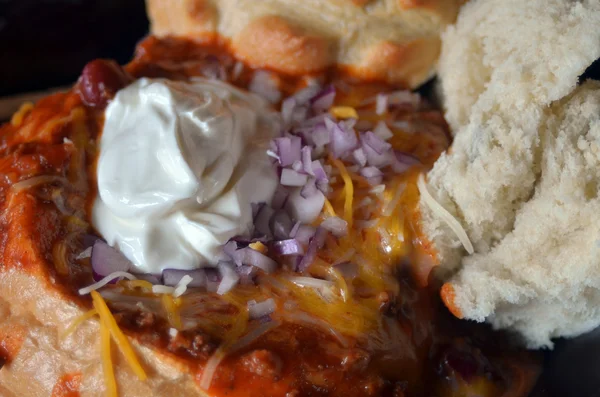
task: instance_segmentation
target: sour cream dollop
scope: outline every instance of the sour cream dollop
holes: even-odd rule
[[[222,255],[222,247],[231,237],[250,234],[252,225],[252,203],[270,202],[278,183],[278,177],[265,152],[278,128],[277,116],[262,99],[222,82],[200,79],[188,83],[156,79],[140,79],[119,92],[106,109],[104,126],[100,141],[100,154],[97,168],[98,194],[93,207],[93,224],[110,245],[118,247],[134,264],[140,272],[157,274],[166,268],[189,269],[215,265]]]

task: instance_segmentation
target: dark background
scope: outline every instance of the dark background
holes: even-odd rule
[[[148,33],[148,22],[145,12],[144,0],[0,0],[0,97],[20,93],[73,84],[85,64],[95,58],[113,58],[123,65],[132,57],[136,43]],[[600,329],[594,332],[571,341],[559,340],[555,350],[546,354],[546,370],[534,396],[556,396],[593,397],[600,396],[600,377],[597,372],[600,367]],[[591,65],[581,79],[600,79],[600,60]]]
[[[116,59],[121,63],[126,63],[132,56],[136,43],[148,33],[148,23],[145,12],[144,0],[0,0],[0,96],[4,96],[29,91],[40,90],[73,83],[87,61],[99,57]]]

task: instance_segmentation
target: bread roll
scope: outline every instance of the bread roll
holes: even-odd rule
[[[415,88],[432,76],[440,48],[440,33],[444,26],[454,21],[462,0],[260,0],[147,0],[152,33],[159,36],[175,35],[200,40],[224,39],[235,56],[254,67],[267,68],[294,75],[316,73],[336,65],[361,78],[388,82]]]
[[[428,190],[437,201],[461,223],[475,248],[475,255],[467,257],[454,232],[421,201],[424,228],[437,250],[440,261],[446,269],[458,272],[443,289],[442,296],[449,307],[458,317],[491,322],[494,326],[519,331],[530,347],[552,346],[552,337],[576,335],[600,324],[600,312],[594,309],[600,302],[600,273],[600,256],[594,253],[600,202],[597,198],[600,176],[596,160],[597,142],[600,137],[600,86],[590,83],[576,89],[579,77],[600,54],[600,1],[537,0],[524,2],[518,0],[475,0],[463,8],[456,24],[444,34],[439,74],[441,78],[447,118],[456,136],[451,151],[441,156],[428,176]]]

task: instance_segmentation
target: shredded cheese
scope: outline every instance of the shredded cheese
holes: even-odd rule
[[[470,254],[474,254],[474,248],[467,234],[462,226],[457,219],[453,216],[434,199],[428,191],[423,174],[421,174],[418,179],[417,186],[425,204],[430,208],[432,212],[444,221],[457,236],[467,252]]]
[[[352,180],[346,169],[345,165],[339,160],[331,157],[331,160],[335,166],[339,169],[341,175],[344,182],[345,201],[344,204],[344,217],[348,225],[348,230],[352,229],[353,223],[353,203],[354,189]]]
[[[182,328],[182,324],[181,319],[176,302],[173,296],[168,294],[164,294],[161,299],[162,299],[163,306],[167,314],[167,318],[169,323],[173,328],[180,329]]]
[[[117,397],[117,388],[111,354],[110,337],[110,331],[107,324],[103,321],[100,321],[101,352],[101,358],[106,390],[106,397]]]
[[[329,216],[337,216],[330,201],[326,198],[325,199],[324,203],[324,207],[325,213]]]
[[[67,337],[84,322],[96,315],[97,313],[96,309],[92,309],[88,311],[79,316],[68,326],[62,334],[63,339]]]
[[[330,108],[330,113],[337,118],[343,119],[352,118],[358,119],[358,115],[356,110],[352,107],[346,106],[335,106]]]
[[[13,115],[11,119],[11,125],[14,127],[18,127],[22,124],[25,117],[34,107],[33,103],[29,102],[24,102],[20,107]]]
[[[85,295],[100,288],[104,286],[113,280],[120,278],[124,278],[135,281],[136,277],[130,273],[120,271],[116,271],[108,275],[102,279],[95,283],[87,287],[82,288],[78,291],[80,295]]]
[[[110,330],[112,337],[123,354],[130,367],[140,380],[146,380],[147,376],[144,370],[138,360],[128,340],[120,329],[102,296],[96,291],[91,291],[94,307],[97,311],[102,323]]]
[[[179,297],[185,293],[187,289],[187,286],[193,281],[192,277],[188,275],[184,275],[178,283],[174,290],[172,294],[174,298],[178,298]]]
[[[152,288],[152,292],[156,294],[172,294],[175,292],[175,288],[170,286],[160,285],[153,285]]]
[[[257,242],[250,243],[249,246],[250,248],[263,254],[266,254],[268,250],[266,245],[259,241],[255,241]]]

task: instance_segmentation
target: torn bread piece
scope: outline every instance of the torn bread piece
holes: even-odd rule
[[[254,67],[266,68],[293,75],[319,72],[331,66],[339,65],[361,78],[405,85],[412,88],[417,87],[432,76],[440,49],[440,33],[444,26],[454,21],[462,0],[428,0],[424,1],[402,0],[305,0],[301,1],[289,0],[147,0],[147,6],[152,25],[152,33],[158,36],[182,36],[197,40],[223,40],[228,43],[233,55]]]
[[[593,1],[536,0],[531,2],[489,0],[471,2],[463,8],[455,26],[450,27],[444,36],[440,70],[447,117],[454,131],[455,141],[449,152],[442,155],[427,177],[427,188],[432,197],[461,224],[474,247],[475,256],[465,258],[467,252],[452,229],[421,200],[424,229],[437,250],[440,263],[448,270],[459,272],[441,291],[446,303],[457,317],[492,322],[496,327],[516,330],[523,334],[531,347],[551,346],[550,337],[576,335],[600,323],[600,314],[582,309],[593,301],[593,292],[582,289],[581,279],[574,276],[560,282],[570,291],[567,305],[550,310],[557,295],[550,295],[557,283],[553,266],[567,266],[561,254],[594,248],[590,241],[576,238],[578,230],[587,228],[575,214],[591,204],[583,199],[557,202],[560,186],[541,188],[566,172],[584,180],[572,180],[572,195],[586,191],[583,197],[593,201],[596,177],[592,177],[594,164],[578,161],[569,169],[558,160],[552,161],[548,156],[568,156],[571,149],[583,151],[582,158],[594,157],[595,147],[579,148],[579,138],[596,134],[593,110],[597,87],[591,82],[566,99],[577,88],[578,76],[600,55],[600,3]],[[600,265],[600,259],[584,261],[580,251],[577,261],[567,262],[584,272]],[[559,141],[560,134],[575,139],[575,148]],[[530,217],[535,226],[530,229],[524,227]],[[483,268],[487,277],[480,277]],[[541,266],[537,273],[532,269]]]

